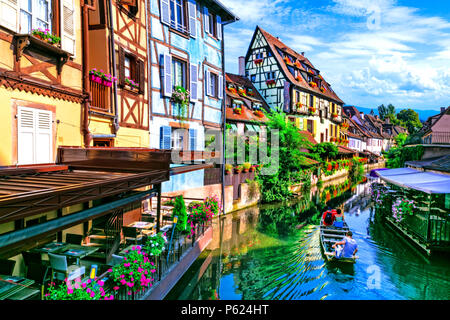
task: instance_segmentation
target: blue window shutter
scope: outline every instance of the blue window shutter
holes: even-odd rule
[[[196,38],[196,34],[197,28],[196,30],[197,21],[197,17],[196,2],[193,0],[189,0],[188,5],[189,28],[189,32],[191,37]]]
[[[223,99],[223,89],[224,91],[223,84],[223,76],[221,75],[219,75],[218,80],[218,87],[217,91],[218,93],[218,97],[219,99]]]
[[[172,93],[172,85],[173,87],[172,80],[172,59],[171,55],[165,54],[163,56],[163,95],[169,97],[171,97]]]
[[[219,16],[217,16],[217,36],[218,40],[222,40],[223,37],[222,32],[222,26],[221,17]]]
[[[196,150],[197,140],[197,130],[195,129],[189,129],[190,145],[190,150]]]
[[[191,62],[190,67],[190,100],[194,102],[196,102],[198,99],[198,65],[196,64],[192,64]]]
[[[166,150],[170,150],[171,148],[171,127],[167,126],[164,126],[160,127],[160,149]]]
[[[210,33],[210,24],[208,8],[206,7],[204,7],[204,19],[205,31],[206,33]]]
[[[160,0],[160,4],[161,10],[160,14],[161,18],[161,22],[167,25],[170,25],[170,5],[169,0]]]

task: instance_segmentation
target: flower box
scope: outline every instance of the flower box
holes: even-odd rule
[[[263,59],[257,59],[253,62],[256,62],[254,63],[258,65],[261,64],[263,61]]]
[[[315,113],[316,112],[316,108],[312,107],[309,107],[308,110],[310,113]]]
[[[261,118],[265,116],[264,115],[263,112],[259,110],[255,110],[254,113],[255,115]]]
[[[317,84],[315,82],[311,81],[310,80],[309,85],[312,87],[317,87]]]
[[[246,90],[244,89],[239,89],[239,94],[242,96],[246,96]]]
[[[239,108],[234,108],[233,111],[234,113],[239,115],[242,114],[242,109],[238,107]]]
[[[236,88],[230,87],[228,89],[231,93],[236,94],[237,94],[237,92]]]
[[[338,116],[338,114],[337,113],[333,113],[332,116],[333,118],[337,118]]]
[[[32,29],[31,32],[32,35],[37,38],[52,45],[59,45],[61,40],[58,36],[52,35],[49,29],[41,30],[43,29],[39,28],[37,29]]]
[[[116,80],[117,79],[110,74],[106,73],[102,70],[98,70],[95,68],[89,71],[90,80],[99,84],[107,87],[111,87],[114,81],[115,82]]]
[[[271,80],[266,80],[266,84],[269,85],[274,85],[276,83],[274,79],[269,79]]]

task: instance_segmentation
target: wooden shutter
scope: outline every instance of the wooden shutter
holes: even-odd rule
[[[161,127],[160,128],[160,149],[168,150],[171,149],[171,127],[167,126],[163,126]]]
[[[223,36],[222,31],[222,26],[221,17],[217,15],[216,20],[217,18],[217,38],[220,40],[222,40]]]
[[[223,89],[224,91],[223,84],[223,77],[224,76],[220,75],[218,77],[218,86],[217,90],[218,94],[218,98],[221,99],[223,98]]]
[[[197,130],[195,129],[189,129],[189,134],[190,150],[196,150],[197,142]]]
[[[124,48],[120,47],[118,49],[118,83],[120,87],[124,87],[125,85],[125,70],[124,66],[125,54]]]
[[[42,110],[35,110],[36,118],[36,131],[35,138],[36,136],[35,151],[35,163],[49,163],[53,162],[52,159],[52,115],[50,111]]]
[[[18,32],[19,18],[19,11],[20,13],[18,2],[20,0],[0,0],[0,25],[1,25],[15,32]]]
[[[163,92],[164,96],[169,96],[169,98],[172,94],[172,58],[170,55],[164,54],[163,59],[163,65],[164,63],[163,70],[163,85],[164,89]]]
[[[160,0],[160,6],[161,14],[160,12],[161,17],[161,21],[162,23],[170,26],[170,4],[169,0]]]
[[[206,95],[211,96],[211,75],[210,71],[206,70],[205,72],[205,76],[206,80],[204,81],[205,85],[205,89]]]
[[[194,38],[196,38],[197,34],[196,33],[197,19],[196,2],[193,0],[189,0],[188,5],[189,28],[190,36]]]
[[[140,60],[137,61],[137,62],[139,73],[139,93],[142,94],[144,93],[145,89],[145,74],[146,70],[145,69],[145,65],[144,61]]]
[[[18,107],[18,124],[17,126],[18,130],[17,147],[18,165],[30,164],[34,164],[35,144],[35,119],[34,110],[29,108],[22,107]]]
[[[18,140],[17,150],[18,154],[18,165],[44,163],[49,163],[53,162],[52,124],[52,113],[49,111],[18,106]]]
[[[204,19],[205,31],[206,33],[210,33],[210,22],[208,8],[206,7],[204,7]]]
[[[198,101],[198,68],[197,64],[192,64],[191,62],[190,67],[190,100],[194,102]]]
[[[75,42],[75,29],[74,8],[74,4],[73,0],[61,0],[61,48],[75,56],[75,49],[76,51]]]

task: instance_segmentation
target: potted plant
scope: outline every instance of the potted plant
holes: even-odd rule
[[[242,169],[242,167],[243,166],[239,165],[235,167],[234,168],[234,173],[238,174],[241,173]]]
[[[175,202],[173,212],[172,210],[172,215],[174,216],[178,216],[178,221],[176,225],[175,230],[178,234],[189,234],[191,230],[190,231],[190,226],[187,222],[187,217],[188,219],[186,207],[183,196],[182,195],[175,197]]]
[[[225,174],[227,175],[231,175],[233,170],[233,168],[232,164],[227,163],[226,165],[225,163]]]
[[[150,261],[149,256],[140,246],[133,246],[130,251],[126,252],[126,255],[121,263],[118,264],[108,270],[111,274],[111,278],[115,284],[113,290],[117,291],[123,288],[127,293],[129,295],[147,290],[151,286],[153,281],[152,274],[157,271],[154,267],[154,263]]]
[[[245,162],[242,166],[244,174],[245,173],[249,172],[250,167],[251,169],[251,164],[247,162]]]
[[[144,252],[148,254],[149,256],[154,257],[159,256],[162,252],[164,250],[165,246],[168,242],[166,236],[161,232],[157,233],[159,234],[154,234],[149,236],[143,248]]]
[[[181,86],[176,86],[172,94],[171,98],[171,102],[178,104],[180,105],[178,119],[182,120],[186,117],[187,113],[187,109],[189,105],[190,97],[190,92],[183,87]]]

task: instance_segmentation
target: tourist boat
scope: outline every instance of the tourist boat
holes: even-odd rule
[[[321,221],[320,230],[320,243],[327,261],[332,262],[355,263],[358,257],[356,255],[352,258],[343,258],[337,259],[335,256],[335,251],[333,247],[332,249],[333,244],[337,242],[342,241],[345,236],[346,232],[350,230],[346,222],[344,220],[344,224],[343,228],[338,228],[331,226],[325,226]]]

